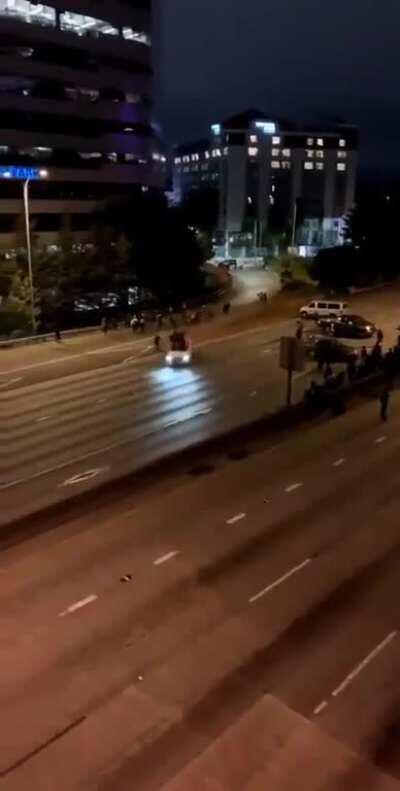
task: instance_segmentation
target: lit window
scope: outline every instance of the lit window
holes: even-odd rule
[[[273,157],[279,157],[281,152],[279,148],[272,148],[271,153]]]
[[[118,161],[118,156],[116,152],[112,152],[107,154],[107,158],[109,161],[113,163],[117,163]]]
[[[123,27],[122,32],[123,38],[127,40],[133,41],[144,44],[147,46],[151,46],[151,38],[147,33],[136,31],[129,27]]]
[[[99,152],[79,152],[79,156],[84,160],[96,159],[100,159],[103,155]]]
[[[287,170],[291,169],[291,162],[287,161],[283,161],[281,164],[281,166],[283,169],[287,169]]]
[[[0,16],[6,16],[18,18],[29,23],[54,27],[56,24],[56,14],[55,9],[50,6],[32,3],[27,0],[0,0]]]
[[[314,150],[309,149],[307,150],[306,151],[307,157],[309,158],[313,158],[314,156]]]
[[[196,154],[192,154],[192,161],[196,161],[195,162],[199,161],[199,154],[195,153]]]
[[[217,123],[211,125],[211,129],[212,133],[216,136],[219,136],[221,133],[221,124]]]
[[[316,169],[319,170],[324,170],[324,163],[322,162],[317,162],[316,165]]]
[[[209,151],[205,151],[205,158],[208,159],[210,158],[210,153]]]
[[[259,143],[258,142],[258,138],[257,135],[252,134],[251,136],[250,134],[250,143],[255,144]]]
[[[272,184],[271,189],[272,192],[274,193],[276,190],[276,185],[274,184]]]
[[[130,162],[135,161],[136,159],[135,155],[131,153],[126,153],[125,156],[125,161]]]
[[[310,137],[308,138],[307,139],[307,145],[309,146],[313,146],[314,144],[314,138]]]
[[[185,164],[186,163],[190,162],[190,157],[188,155],[184,155],[182,158],[182,160]]]
[[[128,103],[136,104],[140,102],[140,96],[139,94],[131,93],[127,93],[125,96],[125,101]]]
[[[258,155],[258,148],[256,147],[250,147],[249,146],[248,151],[249,156],[253,156],[253,157]]]
[[[282,151],[282,155],[285,157],[290,157],[291,155],[291,149],[289,148],[283,148]]]
[[[347,158],[347,154],[346,151],[338,151],[337,154],[338,159],[345,159]]]
[[[221,155],[221,150],[219,149],[213,149],[212,152],[212,156],[213,158],[220,157]]]
[[[339,147],[343,148],[346,147],[346,140],[344,139],[339,139]]]
[[[78,35],[82,36],[90,34],[95,36],[100,34],[118,36],[119,32],[117,28],[114,27],[104,20],[100,20],[92,17],[67,11],[60,14],[60,28],[62,31],[73,32]]]
[[[225,148],[224,146],[223,152],[224,156],[227,156],[229,152],[229,148],[226,146]]]
[[[337,166],[337,170],[340,171],[346,171],[346,164],[344,163],[338,163]]]
[[[280,145],[281,143],[281,138],[276,136],[273,136],[272,139],[272,144],[275,145]]]
[[[324,151],[317,150],[316,153],[316,157],[320,159],[324,159]]]
[[[320,146],[324,146],[324,140],[321,138],[317,138],[317,145]]]
[[[152,159],[155,161],[159,161],[161,158],[160,154],[157,152],[153,152],[152,155]]]
[[[174,159],[175,164],[181,164],[181,157],[175,157],[175,161]]]
[[[304,165],[304,169],[307,170],[314,170],[314,163],[312,162],[305,162]]]
[[[279,161],[273,160],[271,162],[271,168],[276,169],[280,169],[281,165],[281,163]]]

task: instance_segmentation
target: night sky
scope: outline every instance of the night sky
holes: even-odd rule
[[[159,76],[157,112],[168,141],[173,143],[203,136],[211,122],[250,107],[257,107],[274,116],[297,119],[342,118],[360,125],[362,136],[362,164],[365,169],[400,170],[400,4],[398,0],[337,0],[329,3],[319,0],[157,0],[163,7],[159,27],[158,68]]]

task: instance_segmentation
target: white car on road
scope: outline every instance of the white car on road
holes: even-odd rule
[[[190,339],[186,337],[185,333],[177,331],[174,331],[170,337],[171,348],[167,353],[165,359],[168,366],[175,367],[189,365],[192,360],[192,344]]]

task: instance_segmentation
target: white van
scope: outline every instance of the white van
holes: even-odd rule
[[[328,317],[336,317],[340,316],[348,310],[348,303],[336,301],[333,300],[329,301],[315,300],[300,308],[300,314],[301,318],[306,319],[316,319]]]

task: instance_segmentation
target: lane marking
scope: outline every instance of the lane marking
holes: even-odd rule
[[[331,465],[334,467],[338,467],[345,463],[346,459],[345,458],[341,458],[337,460]]]
[[[384,442],[388,438],[384,435],[379,437],[375,440],[376,445]]]
[[[250,393],[250,397],[255,397],[257,395],[257,391],[255,390]]]
[[[46,421],[52,417],[51,415],[47,415],[45,416],[44,416],[37,418],[35,422],[39,423],[42,422]]]
[[[158,566],[163,564],[167,562],[175,557],[179,554],[179,551],[172,551],[160,557],[153,561],[153,565]]]
[[[236,523],[239,521],[240,521],[246,517],[246,513],[244,512],[237,514],[226,521],[226,524],[231,525]]]
[[[302,483],[298,482],[300,483],[295,483],[287,487],[285,490],[286,493],[290,493],[294,491],[303,486],[303,483]]]
[[[376,657],[380,653],[392,642],[399,632],[395,629],[371,651],[348,675],[344,680],[331,694],[335,697],[342,693],[351,683]]]
[[[98,404],[102,404],[107,402],[107,399],[105,398],[100,398],[102,399],[99,399],[94,403]]]
[[[328,706],[328,702],[325,700],[324,699],[318,706],[317,705],[313,711],[313,714],[316,715],[320,714]]]
[[[100,468],[96,468],[79,473],[66,480],[58,486],[66,486],[73,485],[89,481],[106,471],[109,470],[109,467],[104,467]]]
[[[263,596],[270,592],[280,585],[288,579],[296,574],[312,562],[312,558],[308,558],[301,563],[297,565],[283,575],[268,586],[254,595],[249,599],[249,603],[253,603]]]
[[[92,603],[98,599],[98,595],[92,594],[85,598],[74,603],[68,607],[63,611],[59,613],[59,617],[64,617],[69,614],[73,613],[78,610]]]
[[[7,382],[1,382],[0,384],[0,388],[5,388],[22,380],[24,378],[22,377],[17,377],[12,379],[5,381]]]

